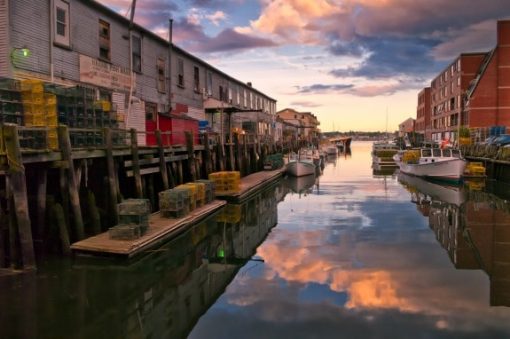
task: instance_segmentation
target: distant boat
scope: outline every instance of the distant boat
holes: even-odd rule
[[[401,172],[421,177],[455,182],[459,182],[462,178],[467,162],[462,158],[460,150],[456,149],[424,148],[419,148],[410,150],[400,151],[393,157]]]
[[[303,176],[315,174],[316,168],[317,167],[314,163],[313,157],[304,152],[301,151],[297,153],[299,154],[293,153],[289,155],[289,160],[286,166],[286,172],[290,175],[298,177]]]
[[[331,145],[326,147],[326,152],[328,156],[330,155],[334,155],[334,156],[338,155],[338,149],[335,145]]]
[[[398,167],[393,157],[400,150],[397,144],[384,140],[386,141],[378,141],[373,143],[371,155],[372,155],[372,162],[374,166],[381,167]]]

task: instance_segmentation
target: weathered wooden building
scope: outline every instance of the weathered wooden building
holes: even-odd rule
[[[230,128],[256,127],[254,132],[270,135],[276,109],[276,100],[252,87],[250,83],[241,82],[139,25],[130,23],[129,19],[95,1],[75,0],[0,0],[0,77],[20,79],[37,78],[52,83],[64,85],[80,85],[95,88],[97,99],[112,101],[120,126],[149,132],[148,136],[139,133],[139,144],[154,143],[149,135],[151,131],[178,126],[198,132],[198,122],[207,120],[210,129],[227,135]],[[197,122],[191,123],[190,118]]]

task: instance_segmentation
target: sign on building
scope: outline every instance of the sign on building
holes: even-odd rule
[[[89,57],[84,55],[80,55],[80,81],[107,88],[117,90],[129,91],[131,81],[130,72],[128,68],[110,64],[94,58]]]

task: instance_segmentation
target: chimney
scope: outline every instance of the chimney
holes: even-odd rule
[[[250,87],[252,87],[252,82],[247,82],[247,85]]]

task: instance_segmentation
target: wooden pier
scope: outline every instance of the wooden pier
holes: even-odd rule
[[[100,234],[117,224],[117,204],[128,198],[142,198],[149,199],[153,208],[158,206],[158,192],[198,179],[207,179],[209,173],[224,170],[241,172],[241,189],[238,193],[221,197],[226,200],[242,199],[254,193],[257,189],[281,176],[281,171],[263,171],[264,159],[269,155],[299,149],[306,141],[292,140],[276,143],[268,136],[235,134],[222,145],[218,134],[201,134],[199,140],[190,132],[184,130],[186,144],[170,145],[168,132],[154,131],[157,146],[138,146],[141,132],[108,128],[96,129],[73,129],[66,126],[29,128],[12,124],[0,124],[0,269],[30,270],[36,268],[37,257],[46,253],[68,255],[72,254],[71,245]],[[27,139],[34,135],[47,139],[52,132],[58,134],[58,143],[47,144],[38,150],[25,146],[36,144]],[[90,145],[76,144],[77,136],[92,137]]]
[[[146,233],[142,237],[132,240],[118,240],[110,239],[108,231],[95,236],[82,240],[71,245],[71,249],[76,253],[82,253],[100,255],[118,255],[128,257],[133,257],[153,248],[170,239],[180,234],[194,224],[217,211],[227,203],[225,201],[215,200],[207,205],[197,208],[184,217],[176,219],[163,218],[159,212],[152,214],[149,219],[149,227]]]

